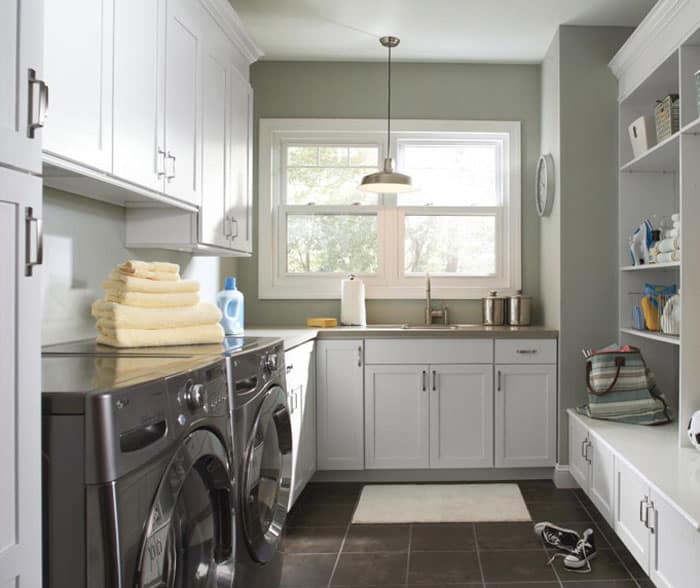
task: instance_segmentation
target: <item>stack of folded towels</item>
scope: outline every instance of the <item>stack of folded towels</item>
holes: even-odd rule
[[[214,304],[199,302],[199,283],[194,280],[181,280],[178,264],[159,262],[128,261],[111,272],[107,280],[103,282],[104,299],[93,302],[92,313],[97,320],[98,343],[116,347],[138,347],[211,343],[220,343],[225,335],[219,323],[221,316],[220,312]]]
[[[666,263],[680,261],[680,215],[677,213],[672,215],[672,228],[665,230],[662,235],[662,240],[658,241],[650,250],[650,263]]]

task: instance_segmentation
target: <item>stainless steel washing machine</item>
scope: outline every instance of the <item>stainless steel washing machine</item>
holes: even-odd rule
[[[230,588],[235,581],[237,533],[235,459],[232,449],[229,403],[225,361],[218,357],[137,358],[80,356],[68,357],[48,356],[43,358],[44,546],[45,585],[54,588]]]
[[[240,473],[238,481],[239,506],[238,543],[235,587],[240,588],[278,588],[281,579],[282,557],[280,546],[286,520],[291,481],[292,434],[285,384],[284,350],[281,341],[263,344],[248,352],[227,357],[230,386],[233,393],[233,421],[237,468]]]

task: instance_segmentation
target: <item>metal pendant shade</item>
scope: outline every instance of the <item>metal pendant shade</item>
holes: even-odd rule
[[[388,83],[387,100],[387,144],[388,156],[384,161],[384,165],[383,170],[364,176],[358,189],[365,192],[382,193],[398,193],[415,191],[416,189],[412,184],[410,176],[396,172],[394,169],[393,161],[391,157],[391,144],[390,140],[391,126],[391,49],[399,45],[400,39],[391,35],[380,38],[380,44],[388,49],[388,58],[387,79]]]

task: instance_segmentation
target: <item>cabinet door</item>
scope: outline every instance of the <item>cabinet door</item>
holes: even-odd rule
[[[589,464],[585,452],[589,437],[588,429],[578,420],[569,416],[569,465],[571,474],[586,493],[589,489]]]
[[[615,459],[615,484],[614,529],[620,538],[645,572],[649,572],[650,533],[644,521],[647,512],[646,505],[649,499],[649,489],[647,483],[621,459]]]
[[[363,340],[344,341],[319,341],[317,349],[317,419],[318,441],[318,469],[323,470],[364,470],[364,423],[363,400]]]
[[[40,90],[39,83],[30,84],[29,70],[33,69],[40,80],[43,75],[43,0],[3,0],[0,4],[0,82],[0,165],[8,165],[37,173],[41,173],[41,148],[42,132],[38,128],[31,138],[29,128],[29,119],[38,123],[38,105]],[[30,98],[34,106],[30,113]]]
[[[614,455],[612,451],[595,436],[591,436],[588,450],[590,478],[588,494],[591,500],[605,518],[608,523],[612,524],[613,520],[613,496],[614,468]]]
[[[430,468],[441,468],[493,467],[493,371],[491,365],[430,366]]]
[[[166,180],[166,194],[195,205],[200,205],[200,173],[198,157],[201,136],[200,129],[201,37],[202,10],[198,3],[190,0],[168,0],[167,6],[165,90],[165,134],[166,156],[165,166]]]
[[[112,65],[114,0],[63,0],[45,2],[45,40],[44,63],[46,80],[51,88],[51,106],[43,140],[44,152],[103,171],[112,172]]]
[[[252,244],[252,112],[253,95],[252,87],[235,68],[231,66],[231,143],[230,170],[229,213],[232,224],[232,248],[242,252],[251,253],[253,249]]]
[[[548,467],[554,465],[556,458],[556,410],[557,406],[556,383],[556,365],[496,365],[497,374],[495,406],[495,467]]]
[[[383,365],[381,366],[368,366],[365,371],[365,463],[367,469],[398,469],[427,468],[429,464],[429,411],[428,366],[404,365]]]
[[[143,187],[160,192],[164,190],[164,88],[165,0],[119,0],[115,2],[114,22],[113,175]]]
[[[650,556],[650,576],[657,588],[696,588],[699,582],[700,574],[700,533],[675,509],[662,497],[652,489],[650,497],[653,505],[649,515],[650,536],[652,545]]]
[[[306,369],[307,383],[303,403],[303,412],[301,429],[300,450],[301,457],[300,461],[301,481],[297,496],[300,494],[316,472],[317,460],[316,397],[316,385],[315,352],[313,343],[309,343],[308,365]]]
[[[204,244],[228,248],[231,231],[226,219],[227,163],[230,131],[229,108],[230,77],[227,59],[230,48],[222,32],[212,25],[206,39],[203,51],[202,80],[202,188],[201,207],[199,213],[199,241]]]
[[[26,254],[25,243],[30,239],[29,257],[34,260],[37,254],[36,223],[26,221],[27,207],[32,207],[32,217],[41,217],[41,178],[0,168],[0,273],[4,277],[0,293],[0,403],[3,408],[0,412],[0,534],[0,585],[16,588],[35,588],[41,585],[41,462],[40,319],[40,271],[34,266],[32,276],[25,275]]]

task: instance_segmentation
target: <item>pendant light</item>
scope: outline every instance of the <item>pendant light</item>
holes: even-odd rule
[[[410,176],[403,174],[394,171],[393,161],[391,155],[391,50],[399,44],[400,40],[398,37],[390,36],[385,36],[380,38],[380,42],[382,46],[388,49],[388,60],[387,77],[388,81],[387,102],[387,144],[388,156],[385,158],[383,170],[364,176],[358,189],[365,192],[382,193],[395,193],[416,191],[416,188],[412,185]]]

